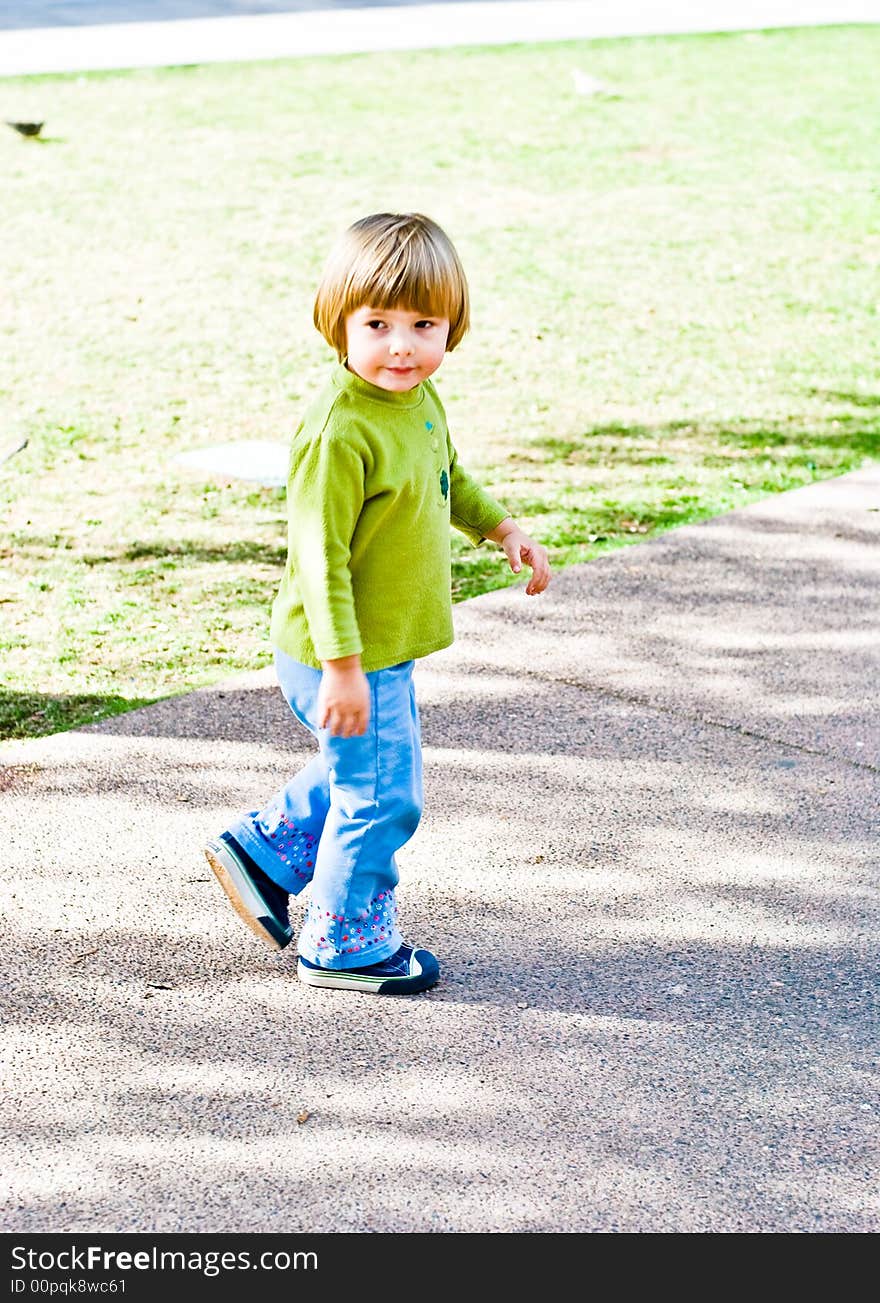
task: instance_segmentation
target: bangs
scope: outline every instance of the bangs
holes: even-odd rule
[[[365,250],[352,267],[344,289],[345,316],[363,305],[382,309],[399,308],[453,320],[459,315],[466,296],[463,280],[455,261],[440,256],[441,252],[417,231],[410,231],[398,239],[390,238],[373,250]]]

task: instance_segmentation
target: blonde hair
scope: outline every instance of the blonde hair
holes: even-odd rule
[[[331,252],[322,275],[314,305],[314,324],[342,360],[346,354],[345,317],[365,305],[379,310],[400,307],[432,317],[445,317],[451,322],[446,351],[453,351],[469,328],[469,296],[466,278],[457,253],[445,232],[432,220],[418,213],[402,214],[379,213],[362,218],[348,228]]]

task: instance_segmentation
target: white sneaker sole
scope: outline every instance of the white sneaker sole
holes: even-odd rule
[[[427,989],[439,980],[439,973],[424,980],[423,970],[419,962],[413,957],[409,974],[397,977],[393,976],[378,977],[345,970],[316,969],[305,966],[302,961],[298,962],[297,971],[299,979],[305,984],[313,987],[358,990],[366,993],[381,994],[408,994]]]
[[[255,936],[275,950],[282,950],[290,938],[282,944],[262,923],[268,912],[265,903],[242,872],[235,858],[220,843],[212,842],[204,849],[209,864],[235,911]]]

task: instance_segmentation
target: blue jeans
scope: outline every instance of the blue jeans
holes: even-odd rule
[[[395,887],[400,879],[394,853],[412,836],[419,822],[423,804],[420,729],[412,679],[413,660],[367,674],[372,705],[367,732],[362,737],[336,738],[316,725],[317,695],[323,672],[297,662],[278,649],[274,659],[281,689],[294,715],[316,738],[319,752],[260,810],[241,817],[228,829],[271,879],[295,896],[311,882],[310,899],[298,940],[299,955],[324,968],[350,968],[372,964],[393,954],[403,942],[396,921]]]

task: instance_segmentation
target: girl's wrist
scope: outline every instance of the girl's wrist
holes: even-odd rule
[[[349,656],[335,659],[322,660],[322,667],[326,671],[346,673],[354,672],[361,673],[361,661],[360,654],[354,654]]]
[[[511,516],[507,516],[490,532],[485,536],[491,541],[501,543],[503,539],[518,528],[515,521]]]

